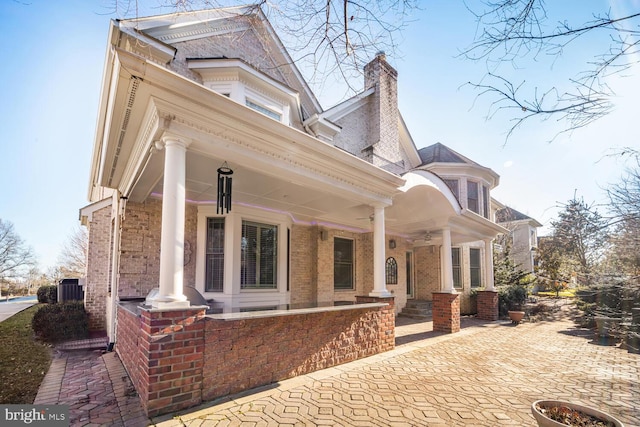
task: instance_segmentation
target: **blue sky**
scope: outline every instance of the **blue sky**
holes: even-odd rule
[[[78,223],[78,210],[87,204],[88,176],[109,20],[116,17],[110,10],[111,0],[2,0],[0,10],[4,36],[0,41],[0,50],[4,59],[0,72],[0,118],[0,217],[13,223],[18,234],[34,249],[43,270],[54,265],[65,240]],[[508,116],[499,114],[488,121],[489,99],[476,99],[477,93],[464,83],[480,80],[486,68],[483,63],[473,63],[456,57],[458,52],[472,41],[475,30],[474,20],[460,0],[429,0],[416,12],[399,45],[399,53],[386,59],[399,71],[399,106],[419,149],[439,141],[501,175],[500,185],[491,195],[547,225],[557,211],[556,205],[571,198],[575,191],[588,202],[605,202],[603,187],[619,178],[625,165],[620,159],[606,157],[612,147],[640,146],[636,107],[632,102],[640,97],[640,75],[610,81],[617,93],[616,111],[588,128],[563,135],[549,142],[564,125],[552,120],[523,127],[505,144],[505,134],[510,125]],[[510,75],[544,86],[561,76],[575,74],[589,57],[587,49],[580,47],[549,66],[545,63],[519,63],[520,68],[509,70]],[[609,7],[604,0],[562,2],[568,17],[572,10],[590,11]],[[326,92],[318,95],[325,109],[339,100]],[[140,13],[154,14],[154,9],[145,8]],[[637,0],[626,4],[640,6]]]

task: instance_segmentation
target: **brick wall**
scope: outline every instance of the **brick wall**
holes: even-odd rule
[[[477,317],[482,320],[494,321],[498,320],[499,313],[498,310],[498,292],[494,291],[478,291],[477,296]]]
[[[394,317],[393,298],[389,306],[378,309],[357,309],[256,319],[230,321],[207,319],[205,337],[206,342],[202,399],[206,401],[252,388],[348,362],[392,349],[394,345]]]
[[[140,396],[142,405],[149,416],[173,412],[202,403],[202,384],[205,349],[204,332],[204,309],[189,309],[157,312],[144,310],[137,316],[122,307],[118,307],[118,338],[116,349]]]
[[[145,297],[151,289],[158,287],[159,282],[162,205],[162,200],[149,198],[143,203],[128,202],[125,217],[122,223],[122,228],[120,262],[119,297]],[[197,206],[187,204],[185,215],[185,252],[184,285],[195,286],[195,268],[197,221]]]
[[[307,303],[313,303],[317,302],[317,255],[319,235],[320,232],[318,226],[306,226],[294,224],[291,229],[290,268],[290,300],[292,304]]]
[[[432,293],[440,291],[441,287],[440,282],[440,266],[439,247],[434,245],[429,246],[420,246],[415,248],[414,252],[416,275],[415,285],[416,289],[414,293],[416,299],[425,300],[432,300]]]
[[[442,293],[433,293],[433,304],[432,308],[433,320],[433,331],[440,332],[452,333],[459,332],[460,328],[460,294]]]
[[[89,228],[89,236],[87,266],[87,284],[85,288],[85,297],[84,302],[86,310],[89,314],[89,330],[106,330],[107,299],[109,294],[109,289],[111,266],[112,243],[111,206],[108,206],[93,213]]]
[[[225,321],[204,317],[204,310],[188,309],[161,312],[144,310],[137,315],[119,305],[116,350],[130,376],[147,414],[151,416],[172,412],[223,396],[351,361],[393,349],[395,344],[395,319],[393,298],[358,297],[361,302],[384,302],[389,304],[383,307],[354,309],[264,318]]]

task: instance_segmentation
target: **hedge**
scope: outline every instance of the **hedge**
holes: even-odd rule
[[[37,292],[37,298],[39,303],[46,303],[53,304],[57,303],[57,286],[53,285],[46,285],[40,287]]]
[[[88,315],[85,311],[83,303],[78,301],[71,301],[62,303],[45,305],[41,306],[35,314],[32,320],[32,328],[38,337],[44,341],[52,343],[56,343],[61,341],[83,339],[89,337]]]

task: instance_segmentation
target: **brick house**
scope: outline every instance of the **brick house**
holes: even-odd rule
[[[365,68],[365,91],[329,109],[323,110],[260,9],[242,7],[210,10],[111,22],[90,178],[89,205],[81,209],[81,221],[89,228],[89,252],[85,303],[94,329],[105,329],[133,380],[149,415],[168,412],[238,391],[374,354],[394,347],[394,316],[410,298],[434,301],[434,329],[456,333],[471,288],[479,289],[478,314],[489,321],[497,319],[497,296],[493,288],[492,239],[506,230],[489,219],[490,191],[499,183],[498,175],[440,144],[418,150],[397,108],[397,72],[380,53]],[[231,198],[217,176],[220,167],[232,170]]]

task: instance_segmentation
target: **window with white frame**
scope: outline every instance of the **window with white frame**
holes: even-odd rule
[[[478,183],[473,181],[467,181],[467,209],[471,211],[480,214],[479,207],[479,200],[478,187]]]
[[[282,114],[271,109],[257,102],[247,98],[245,102],[247,106],[261,113],[278,121],[282,121]]]
[[[462,288],[461,265],[461,252],[460,248],[451,248],[452,260],[453,282],[455,288]]]
[[[489,197],[489,190],[487,186],[483,185],[482,186],[483,206],[483,216],[488,219],[490,218]]]
[[[274,225],[257,223],[242,220],[241,255],[241,289],[277,289],[277,258],[278,244],[277,239],[278,231],[278,227]]]
[[[225,230],[224,228],[225,222],[224,218],[207,218],[206,234],[205,269],[205,291],[210,292],[222,292],[224,280],[224,250]]]
[[[470,248],[469,253],[470,277],[470,284],[472,288],[481,286],[481,265],[480,249],[476,248]]]
[[[354,244],[353,240],[335,237],[334,240],[334,289],[339,290],[350,290],[354,289]]]

